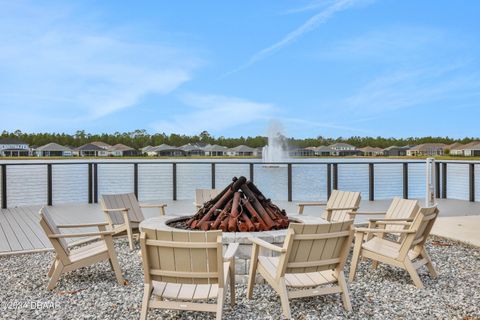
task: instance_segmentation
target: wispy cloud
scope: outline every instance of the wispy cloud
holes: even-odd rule
[[[152,124],[151,126],[158,132],[172,133],[197,134],[204,130],[217,134],[226,129],[233,129],[252,124],[256,122],[263,121],[271,117],[275,114],[276,110],[275,106],[269,103],[264,103],[247,100],[235,97],[211,95],[188,94],[181,98],[184,103],[189,106],[188,110],[177,113],[166,119]],[[238,135],[232,131],[232,135]]]
[[[74,6],[69,7],[65,4],[57,6],[42,6],[27,2],[1,2],[2,8],[0,15],[0,42],[2,46],[0,53],[0,97],[0,109],[13,117],[16,112],[27,113],[39,116],[47,112],[63,119],[67,123],[96,120],[123,109],[135,106],[148,95],[166,95],[191,79],[193,70],[202,63],[183,49],[177,47],[173,44],[141,41],[128,36],[125,29],[121,32],[103,26],[101,21],[86,15],[81,17]]]
[[[357,5],[373,2],[374,1],[358,0],[333,0],[319,12],[307,20],[299,27],[287,34],[279,41],[270,46],[263,49],[254,54],[246,63],[226,74],[227,75],[240,71],[271,55],[296,41],[305,34],[314,30],[320,25],[327,21],[335,14],[353,7]],[[308,10],[319,7],[313,4],[312,3]]]

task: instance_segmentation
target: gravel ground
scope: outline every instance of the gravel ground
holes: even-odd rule
[[[428,249],[439,272],[439,279],[430,279],[425,269],[421,269],[421,277],[427,289],[417,290],[404,270],[381,265],[373,272],[369,262],[360,262],[356,281],[349,285],[353,307],[353,313],[344,312],[339,294],[291,301],[292,316],[297,319],[480,319],[480,249],[438,238],[432,238],[428,245]],[[52,252],[0,257],[0,319],[139,319],[143,289],[143,272],[140,259],[137,252],[130,252],[126,239],[115,239],[116,247],[125,278],[130,282],[127,286],[120,286],[116,282],[107,262],[78,270],[61,278],[56,289],[52,292],[46,291],[47,279],[46,273],[53,259]],[[224,311],[224,319],[281,319],[280,299],[268,285],[256,285],[254,293],[254,299],[250,301],[245,298],[246,286],[236,285],[237,304],[232,310],[227,301]],[[204,319],[208,317],[206,313],[151,310],[148,319]]]

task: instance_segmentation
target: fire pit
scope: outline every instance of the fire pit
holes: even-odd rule
[[[234,177],[231,184],[224,189],[213,199],[207,202],[198,210],[196,214],[186,221],[184,229],[221,230],[225,232],[248,232],[278,230],[287,228],[289,224],[289,219],[285,211],[281,209],[264,196],[260,190],[251,182],[242,176],[238,178]]]

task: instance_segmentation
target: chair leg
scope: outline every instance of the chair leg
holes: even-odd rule
[[[344,307],[347,311],[352,311],[351,301],[350,300],[348,287],[347,285],[343,271],[340,271],[338,274],[338,283],[342,291],[341,295]]]
[[[355,240],[355,244],[352,256],[352,258],[349,276],[349,280],[350,282],[354,281],[355,275],[359,260],[359,255],[360,257],[363,241],[363,233],[361,233],[356,235]]]
[[[218,288],[217,305],[216,320],[221,320],[222,318],[223,309],[224,297],[224,288]]]
[[[230,284],[230,303],[232,307],[235,305],[235,259],[232,259],[231,263],[230,264],[229,276]]]
[[[152,290],[150,284],[145,284],[144,287],[144,292],[141,310],[141,314],[140,319],[142,320],[146,320],[150,301],[150,297]]]
[[[132,229],[131,228],[128,224],[127,226],[127,236],[129,243],[129,247],[132,252],[134,249]]]
[[[424,286],[417,272],[417,271],[410,260],[407,257],[404,262],[404,264],[405,268],[410,275],[416,287],[422,289],[424,288]]]
[[[255,279],[257,268],[259,250],[259,246],[254,244],[252,246],[252,254],[250,262],[250,266],[248,282],[247,291],[247,297],[248,299],[252,299],[254,284],[255,286]]]
[[[431,276],[431,277],[435,278],[438,276],[437,272],[434,267],[432,261],[425,248],[423,248],[421,254],[422,257],[427,260],[426,266]]]
[[[54,259],[56,260],[54,260],[52,265],[49,270],[47,274],[48,277],[51,277],[55,269],[57,262],[57,258]]]
[[[53,272],[49,282],[47,286],[47,290],[51,290],[54,289],[63,271],[64,266],[63,265],[60,260],[58,263]]]
[[[108,250],[109,260],[108,258],[111,267],[115,274],[117,281],[120,285],[124,285],[125,283],[122,273],[122,271],[117,258],[115,248],[114,250],[113,240],[111,236],[105,236],[104,239],[105,242]]]
[[[284,317],[288,319],[291,319],[291,313],[289,303],[287,287],[286,286],[285,281],[283,278],[280,280],[279,287],[279,293]]]
[[[375,269],[373,270],[377,269],[379,262],[375,260],[373,260],[372,263],[372,269]]]

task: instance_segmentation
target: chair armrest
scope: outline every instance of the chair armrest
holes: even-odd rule
[[[300,202],[302,203],[297,203],[297,206],[325,206],[328,204],[325,202]]]
[[[411,218],[379,218],[377,219],[369,219],[370,222],[384,221],[389,222],[398,222],[402,221],[407,222],[411,222],[414,220]]]
[[[285,253],[286,251],[287,250],[283,248],[269,243],[265,241],[258,238],[248,238],[254,245],[258,245],[264,248],[277,252],[281,253]]]
[[[167,207],[167,204],[140,204],[138,205],[142,208],[162,208]]]
[[[77,224],[71,224],[57,225],[58,228],[75,228],[90,227],[105,226],[110,224],[107,222],[97,222],[99,223],[95,223]]]
[[[359,208],[357,207],[335,207],[331,208],[326,208],[326,210],[355,210]],[[352,214],[356,214],[356,212],[352,212]]]
[[[400,233],[404,234],[415,233],[417,232],[414,230],[387,230],[383,229],[367,228],[355,228],[354,231],[360,233],[391,233],[396,234]]]
[[[103,231],[99,232],[94,232],[80,233],[60,234],[51,234],[47,236],[50,238],[71,238],[82,237],[101,236],[110,236],[114,234],[114,232],[112,231]]]
[[[239,243],[230,243],[228,246],[223,258],[225,262],[233,259],[239,247]]]
[[[406,222],[398,221],[387,222],[380,220],[376,221],[372,221],[372,223],[375,223],[377,225],[397,225],[410,226],[411,224],[410,222]]]
[[[131,210],[128,208],[122,208],[106,209],[107,208],[103,209],[102,210],[107,213],[110,212],[126,211]]]
[[[358,211],[354,213],[357,215],[384,215],[387,213],[385,212],[362,212]]]

